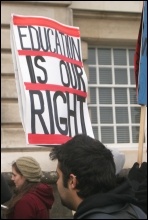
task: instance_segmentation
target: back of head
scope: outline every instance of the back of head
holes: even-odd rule
[[[62,145],[54,147],[52,153],[51,151],[50,156],[51,160],[58,159],[59,167],[63,174],[64,187],[67,187],[67,182],[71,173],[75,175],[78,181],[77,188],[79,190],[78,194],[81,198],[85,198],[89,196],[97,193],[106,192],[110,190],[115,187],[116,177],[115,172],[115,166],[113,156],[110,150],[105,147],[101,142],[83,134],[79,134],[74,137],[69,141]]]
[[[39,164],[33,157],[25,156],[23,157],[21,157],[16,160],[16,165],[22,175],[30,182],[40,182],[42,175],[42,173],[41,168]]]

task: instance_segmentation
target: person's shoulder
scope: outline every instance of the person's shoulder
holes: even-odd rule
[[[114,219],[116,218],[112,215],[105,213],[95,213],[91,214],[84,218],[87,219]]]
[[[50,193],[54,192],[53,191],[53,190],[52,186],[46,183],[42,183],[38,184],[38,185],[36,189],[37,192]]]
[[[22,208],[23,207],[28,209],[29,208],[34,209],[36,206],[36,202],[37,198],[36,195],[30,194],[29,192],[24,195],[22,197],[16,204],[15,208],[18,210]]]
[[[116,204],[114,204],[114,205],[91,209],[84,212],[78,215],[76,212],[75,217],[77,217],[77,215],[79,219],[132,219],[133,217],[136,219],[147,219],[147,215],[138,207],[132,204],[128,203],[124,204],[126,205]]]
[[[37,188],[46,188],[44,189],[48,188],[52,188],[52,186],[51,185],[47,183],[42,183],[42,182],[38,184]]]
[[[31,189],[24,195],[23,196],[21,199],[23,201],[33,200],[38,198],[39,199],[43,198],[44,197],[51,196],[53,193],[52,187],[49,185],[45,183],[46,184],[42,183],[39,183],[37,186]]]
[[[30,195],[33,195],[29,192],[26,193],[26,194],[22,196],[22,198],[17,202],[24,203],[28,202],[31,203],[32,202],[31,199]]]
[[[132,204],[130,204],[130,205],[136,214],[138,219],[147,219],[147,216],[145,212],[144,214],[144,211],[140,208],[139,207]]]
[[[75,218],[78,219],[115,219],[115,216],[114,216],[109,213],[107,213],[103,212],[101,208],[95,208],[90,210],[89,210],[82,213],[78,215],[79,214],[75,213]]]

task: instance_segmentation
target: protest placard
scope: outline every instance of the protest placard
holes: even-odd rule
[[[139,68],[138,85],[138,104],[142,105],[146,105],[147,107],[147,1],[144,1],[143,10],[142,23],[141,27],[142,25],[141,32],[142,30],[141,37],[141,42],[140,59]]]
[[[142,164],[143,152],[143,146],[145,134],[146,109],[147,103],[147,1],[143,1],[143,7],[142,11],[141,18],[140,26],[138,36],[135,53],[134,58],[135,75],[136,83],[136,89],[137,101],[141,106],[140,124],[139,135],[139,140],[138,153],[137,162],[140,164]]]
[[[43,145],[48,145],[61,144],[67,141],[80,132],[88,135],[94,137],[88,110],[87,101],[88,88],[87,79],[82,60],[80,32],[78,27],[68,26],[49,18],[41,17],[16,15],[12,14],[11,18],[11,44],[15,75],[21,119],[26,136],[26,141],[28,144]]]

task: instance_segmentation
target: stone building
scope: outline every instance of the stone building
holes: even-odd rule
[[[140,121],[140,107],[136,101],[136,97],[134,75],[133,59],[140,23],[143,1],[74,1],[2,1],[1,4],[1,93],[1,125],[2,129],[1,156],[1,172],[11,172],[11,162],[17,158],[24,155],[31,155],[38,160],[42,167],[43,171],[48,172],[55,171],[56,163],[49,160],[50,147],[32,146],[26,144],[25,137],[20,118],[18,102],[18,98],[16,90],[14,70],[12,60],[10,41],[10,27],[11,13],[22,15],[29,15],[49,17],[67,25],[75,26],[80,28],[81,41],[83,62],[85,71],[87,75],[89,84],[88,105],[91,121],[95,137],[101,141],[110,148],[118,148],[121,152],[125,153],[126,159],[124,168],[130,168],[137,159]],[[144,129],[145,135],[143,147],[143,160],[146,161],[147,133],[146,123]],[[65,217],[70,215],[63,214]]]

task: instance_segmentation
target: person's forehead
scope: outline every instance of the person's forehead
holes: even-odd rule
[[[14,167],[12,165],[12,171],[15,171],[16,172]]]
[[[17,173],[14,167],[12,167],[12,172],[13,174],[17,174]]]

